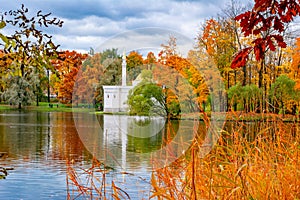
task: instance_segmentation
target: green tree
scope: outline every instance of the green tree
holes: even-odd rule
[[[243,107],[245,112],[252,112],[257,111],[258,107],[259,109],[259,104],[261,103],[262,95],[262,90],[255,85],[253,84],[249,85],[247,85],[242,88],[242,95]]]
[[[131,115],[142,115],[147,116],[152,115],[167,116],[168,118],[172,118],[177,117],[180,113],[180,106],[178,101],[175,95],[171,93],[169,89],[163,86],[158,85],[150,81],[152,76],[150,70],[143,70],[141,74],[143,80],[129,92],[128,99],[129,110]]]
[[[10,104],[19,105],[19,108],[21,108],[20,105],[25,105],[23,106],[29,105],[34,102],[35,93],[33,92],[37,90],[36,86],[39,81],[38,80],[38,74],[35,73],[33,68],[31,68],[31,71],[27,70],[24,77],[16,75],[9,76],[8,80],[9,80],[8,84],[9,86],[5,92],[3,93],[6,98],[6,99]]]
[[[262,91],[255,85],[254,84],[243,86],[239,83],[229,88],[227,92],[228,96],[229,104],[234,111],[240,110],[244,110],[246,112],[251,112],[258,111],[256,110],[261,102],[262,95]]]
[[[237,84],[235,85],[230,87],[227,92],[229,104],[234,111],[237,111],[238,109],[238,105],[242,104],[241,103],[242,89],[242,88],[241,84]]]
[[[155,114],[156,115],[164,116],[166,115],[164,111],[165,109],[162,107],[165,105],[163,93],[162,88],[157,85],[153,83],[140,83],[132,90],[130,92],[128,96],[128,103],[131,116],[132,115],[138,115],[147,116]]]
[[[288,110],[295,114],[295,107],[297,103],[297,98],[299,101],[299,91],[295,91],[295,86],[296,82],[288,77],[287,75],[280,75],[276,80],[271,86],[270,94],[270,98],[275,112],[278,113],[280,110],[284,115],[286,112],[286,110]]]

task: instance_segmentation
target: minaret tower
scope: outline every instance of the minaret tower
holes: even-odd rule
[[[126,64],[127,66],[126,61],[126,57],[125,50],[124,50],[122,58],[122,86],[126,86]]]

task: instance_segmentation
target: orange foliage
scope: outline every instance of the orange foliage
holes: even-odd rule
[[[142,55],[135,51],[131,51],[127,57],[126,58],[127,66],[129,69],[132,68],[143,65],[143,59]]]
[[[202,105],[202,103],[206,101],[209,92],[207,86],[203,77],[197,69],[186,59],[176,55],[170,55],[172,56],[165,57],[163,60],[165,65],[174,69],[181,75],[182,75],[185,80],[187,80],[187,81],[192,88],[193,89],[193,93],[196,97],[196,100],[200,108]],[[174,77],[172,76],[172,78],[176,78]]]
[[[75,101],[77,101],[72,103],[79,103],[79,102],[83,103],[87,103],[91,104],[91,103],[95,102],[96,85],[99,83],[100,75],[100,69],[96,67],[91,67],[87,66],[86,69],[82,70],[79,71],[81,72],[77,74],[76,89],[73,93],[73,95],[75,94],[76,96]]]
[[[153,52],[149,52],[147,55],[147,57],[144,61],[144,64],[151,64],[156,63],[156,58]]]
[[[62,103],[71,103],[74,84],[75,83],[77,74],[82,64],[82,63],[87,56],[87,54],[82,54],[75,51],[63,51],[58,54],[58,58],[54,60],[52,60],[52,63],[58,76],[60,80],[59,82],[55,84],[55,86],[58,92],[58,97]]]
[[[296,85],[295,88],[299,90],[300,90],[300,38],[297,38],[296,41],[296,46],[294,50],[294,52],[292,56],[292,61],[293,59],[292,63],[291,68],[293,75],[292,75],[293,77],[292,78],[296,81]]]

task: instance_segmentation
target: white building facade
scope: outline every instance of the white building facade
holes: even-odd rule
[[[107,113],[123,112],[127,112],[128,110],[128,106],[127,102],[129,91],[129,90],[133,88],[133,86],[127,86],[126,81],[126,56],[124,51],[122,59],[122,85],[120,86],[114,86],[110,85],[106,86],[103,86],[104,94],[104,98],[103,111]]]

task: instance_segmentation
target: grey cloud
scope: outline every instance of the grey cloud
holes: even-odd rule
[[[88,50],[90,46],[95,48],[102,43],[126,31],[134,30],[147,27],[153,27],[166,29],[177,32],[189,38],[194,38],[199,30],[199,26],[202,21],[218,13],[227,0],[199,1],[183,1],[165,0],[167,1],[155,0],[144,1],[138,0],[128,0],[122,1],[100,0],[65,1],[57,0],[33,0],[24,2],[26,6],[33,11],[41,10],[45,13],[50,12],[55,16],[61,19],[65,22],[62,28],[53,27],[44,30],[54,36],[53,39],[56,44],[61,44],[62,49]],[[146,41],[157,40],[159,44],[164,43],[166,39],[152,32],[148,28],[149,33],[138,34],[137,37]],[[1,6],[0,11],[19,8],[21,6],[15,1],[10,1],[0,0]],[[133,37],[129,40],[133,43]]]

